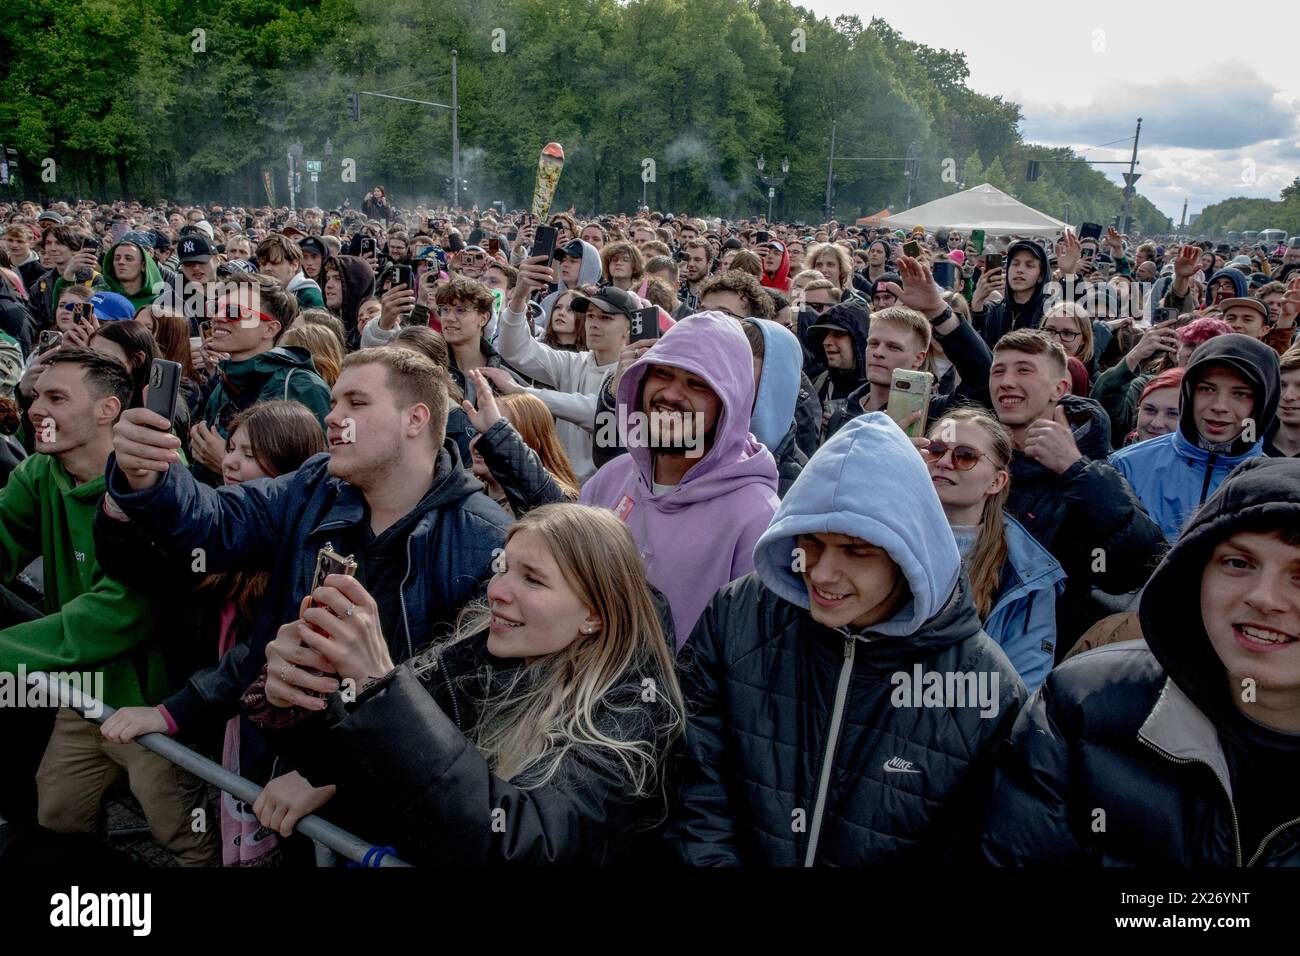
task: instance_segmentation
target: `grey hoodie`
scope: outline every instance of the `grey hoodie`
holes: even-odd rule
[[[603,272],[599,251],[593,246],[581,240],[576,240],[582,243],[583,259],[577,286],[599,283]],[[564,282],[558,281],[558,287],[556,291],[549,294],[541,300],[542,315],[536,323],[537,332],[539,336],[546,328],[553,303],[568,287]]]

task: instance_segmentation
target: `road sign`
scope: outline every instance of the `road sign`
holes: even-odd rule
[[[769,187],[769,198],[774,198],[775,194],[775,187]]]
[[[1122,173],[1126,186],[1132,187],[1142,174],[1138,173]]]
[[[318,182],[318,172],[311,172],[310,179],[312,183]]]
[[[318,173],[322,171],[322,163],[318,160],[307,160],[305,163],[306,170],[311,173]]]

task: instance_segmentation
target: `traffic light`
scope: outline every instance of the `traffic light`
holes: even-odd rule
[[[348,97],[351,116],[354,122],[360,120],[360,93],[351,93]]]
[[[1027,182],[1034,182],[1039,179],[1040,171],[1040,163],[1036,160],[1029,160],[1026,176]]]

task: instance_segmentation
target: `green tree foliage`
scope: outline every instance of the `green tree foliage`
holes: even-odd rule
[[[1190,231],[1198,235],[1221,238],[1231,231],[1282,229],[1290,235],[1300,234],[1300,176],[1283,189],[1280,201],[1240,197],[1230,198],[1206,207]]]
[[[987,181],[1054,216],[1110,222],[1120,209],[1120,190],[1102,174],[1080,162],[1046,164],[1038,182],[1025,182],[1027,159],[1071,159],[1071,153],[1022,143],[1019,106],[969,90],[965,56],[909,41],[881,19],[821,19],[786,0],[349,0],[11,0],[0,27],[0,124],[6,144],[18,149],[27,191],[62,196],[212,199],[244,203],[264,201],[263,171],[272,172],[277,199],[284,201],[287,147],[301,141],[306,158],[323,159],[326,139],[334,148],[317,188],[320,204],[357,203],[371,185],[382,182],[400,202],[444,203],[451,166],[451,111],[363,96],[360,122],[348,116],[347,94],[363,89],[446,104],[451,98],[450,50],[458,50],[462,173],[469,202],[524,205],[530,196],[539,150],[551,139],[563,143],[568,161],[555,205],[585,210],[632,209],[644,193],[653,208],[750,215],[766,209],[766,191],[753,161],[763,153],[772,175],[786,156],[792,163],[776,207],[785,218],[822,218],[832,124],[836,133],[834,213],[842,219],[877,210],[936,198]],[[1143,230],[1163,229],[1168,220],[1138,196],[1133,212]],[[47,156],[56,162],[56,182],[40,183],[40,164]],[[345,160],[355,163],[356,182],[344,181]],[[918,159],[916,178],[905,176],[907,156]],[[642,183],[645,160],[653,160],[654,181]]]

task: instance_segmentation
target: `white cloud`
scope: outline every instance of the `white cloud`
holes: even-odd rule
[[[1188,196],[1190,213],[1233,195],[1273,198],[1300,173],[1300,70],[1295,70],[1295,15],[1286,3],[1273,7],[1253,29],[1239,29],[1231,19],[1217,21],[1212,8],[1141,4],[1125,0],[1094,0],[1084,5],[1068,0],[1042,0],[1011,15],[952,0],[864,9],[861,0],[799,0],[822,18],[854,13],[865,22],[878,15],[909,40],[966,53],[972,89],[1022,104],[1025,116],[1021,133],[1031,142],[1084,148],[1125,138],[1129,142],[1088,152],[1089,159],[1128,160],[1136,117],[1143,116],[1138,191],[1176,221]],[[1255,161],[1255,182],[1243,182],[1244,160]],[[1110,178],[1121,183],[1120,166],[1102,166]]]

